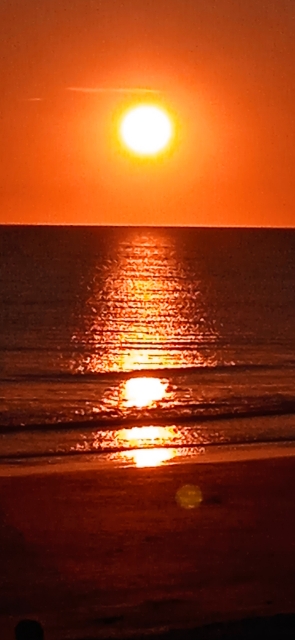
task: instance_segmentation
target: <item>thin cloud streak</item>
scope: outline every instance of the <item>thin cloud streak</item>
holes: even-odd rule
[[[159,90],[153,89],[133,87],[123,88],[125,87],[111,87],[107,88],[101,87],[92,88],[84,87],[67,87],[66,90],[68,91],[86,93],[91,93],[89,94],[96,93],[150,93],[155,94],[160,92]]]

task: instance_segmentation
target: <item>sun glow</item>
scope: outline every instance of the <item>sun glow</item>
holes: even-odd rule
[[[152,156],[157,154],[167,147],[172,137],[173,129],[171,118],[164,109],[153,105],[139,105],[129,110],[124,116],[120,125],[120,136],[125,146],[134,153],[141,156]]]

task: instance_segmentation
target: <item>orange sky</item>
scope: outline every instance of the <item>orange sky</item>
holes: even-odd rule
[[[294,226],[295,182],[293,178],[293,159],[295,138],[294,117],[295,8],[293,0],[249,0],[245,3],[235,0],[87,0],[44,0],[37,2],[18,0],[3,0],[0,9],[0,66],[2,82],[0,223],[240,225]],[[175,113],[179,124],[179,139],[172,155],[153,162],[135,161],[122,152],[115,140],[116,120],[123,107],[142,99],[142,93],[107,91],[93,93],[67,91],[68,87],[117,88],[152,88],[160,93],[149,95]]]

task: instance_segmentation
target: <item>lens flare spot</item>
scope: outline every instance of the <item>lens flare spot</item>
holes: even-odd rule
[[[203,498],[202,493],[199,487],[195,485],[184,485],[177,491],[176,496],[176,500],[179,505],[180,506],[186,509],[193,509],[199,507],[201,503]]]

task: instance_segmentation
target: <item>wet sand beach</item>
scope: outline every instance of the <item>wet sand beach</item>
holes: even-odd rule
[[[154,468],[118,467],[110,463],[95,468],[95,464],[80,466],[75,462],[64,466],[31,467],[13,472],[2,471],[0,478],[0,624],[2,639],[12,638],[14,625],[22,617],[36,617],[45,625],[46,639],[128,637],[177,629],[188,630],[202,625],[295,611],[295,458],[292,454],[258,459],[223,460],[219,457],[214,462],[169,464]],[[188,484],[201,489],[202,501],[198,504],[197,491],[181,502],[179,490]],[[195,508],[186,508],[191,499]]]

